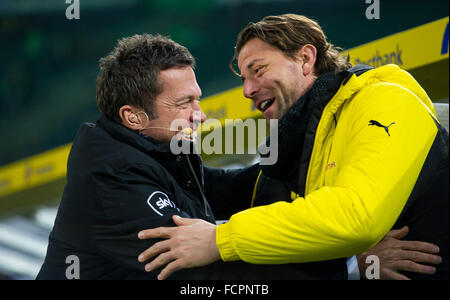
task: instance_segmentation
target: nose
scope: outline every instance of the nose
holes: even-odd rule
[[[255,97],[259,90],[259,88],[255,81],[249,78],[244,81],[243,89],[244,91],[244,96],[247,98],[252,99]]]
[[[199,101],[195,101],[195,102],[192,114],[191,113],[190,121],[196,123],[194,122],[198,122],[202,123],[205,122],[206,118],[206,116],[202,110],[199,104]]]

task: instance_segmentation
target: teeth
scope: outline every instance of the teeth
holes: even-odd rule
[[[268,99],[270,100],[267,100],[261,103],[260,105],[260,109],[264,111],[269,105],[271,103],[272,99]]]

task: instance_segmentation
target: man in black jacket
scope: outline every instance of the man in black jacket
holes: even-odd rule
[[[223,176],[226,171],[204,168],[198,155],[172,155],[168,142],[179,130],[170,131],[171,121],[177,118],[186,120],[194,130],[193,112],[202,112],[197,103],[201,93],[193,73],[194,59],[186,48],[162,36],[144,35],[123,39],[112,53],[100,61],[101,70],[97,80],[97,103],[102,114],[95,124],[86,123],[81,126],[73,143],[68,162],[67,182],[49,243],[48,253],[37,279],[66,279],[66,258],[74,254],[79,259],[81,279],[121,279],[154,278],[154,274],[147,274],[137,259],[137,254],[151,244],[137,239],[139,229],[172,224],[172,214],[215,222],[206,198],[212,196],[220,181],[228,179],[235,188],[228,193],[229,199],[248,199],[246,181],[238,180],[238,176]],[[179,277],[202,278],[208,273],[203,271]],[[249,169],[240,174],[251,177],[254,171]],[[206,117],[200,113],[201,122]],[[222,195],[226,191],[217,189]],[[152,55],[138,55],[143,52]]]

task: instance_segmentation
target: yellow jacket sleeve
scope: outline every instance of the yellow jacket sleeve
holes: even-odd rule
[[[402,210],[414,186],[437,131],[429,110],[413,93],[403,87],[389,83],[379,83],[366,88],[355,96],[340,117],[336,131],[340,130],[345,139],[333,142],[334,150],[342,153],[339,163],[340,168],[331,184],[325,185],[290,203],[282,201],[270,205],[252,208],[233,215],[228,223],[217,226],[216,241],[223,261],[239,260],[259,264],[297,263],[347,257],[360,253],[374,246],[392,227]],[[368,126],[370,120],[375,120],[386,125],[395,122],[389,129],[389,136],[383,127]]]

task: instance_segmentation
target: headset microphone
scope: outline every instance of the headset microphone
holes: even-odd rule
[[[191,136],[193,133],[193,129],[188,127],[186,128],[184,128],[183,131],[183,135],[186,136]]]
[[[190,140],[191,140],[195,139],[196,135],[192,128],[188,127],[180,131],[180,134],[181,132],[183,138]],[[174,131],[173,129],[165,127],[148,127],[145,129],[164,129],[172,131]]]

